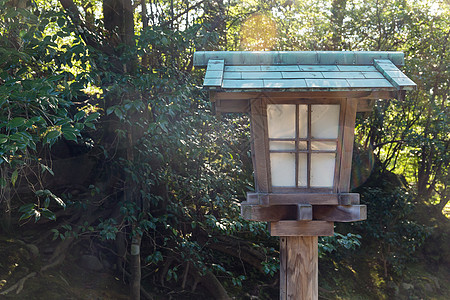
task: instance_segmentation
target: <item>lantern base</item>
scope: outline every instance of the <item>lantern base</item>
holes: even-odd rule
[[[313,220],[335,222],[352,222],[361,221],[367,219],[367,205],[320,205],[300,204],[278,205],[268,205],[250,204],[244,201],[241,205],[241,214],[244,219],[255,221],[277,222],[278,221],[309,221]]]
[[[323,205],[356,205],[360,204],[360,195],[356,193],[300,193],[247,193],[247,201],[249,204],[270,205],[279,205],[300,204]]]

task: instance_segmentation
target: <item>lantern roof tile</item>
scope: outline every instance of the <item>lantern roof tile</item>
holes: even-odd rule
[[[195,52],[194,59],[194,65],[198,67],[207,67],[204,82],[204,87],[211,90],[234,91],[253,91],[270,90],[279,91],[283,90],[296,91],[368,91],[383,90],[388,91],[411,90],[417,85],[396,67],[404,64],[404,57],[402,52],[325,51],[257,52],[232,51],[228,52],[218,51]]]

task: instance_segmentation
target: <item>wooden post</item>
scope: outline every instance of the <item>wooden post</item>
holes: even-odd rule
[[[280,300],[318,300],[318,236],[285,236],[280,238]]]

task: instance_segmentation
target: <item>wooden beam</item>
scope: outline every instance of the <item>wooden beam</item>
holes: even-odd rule
[[[270,175],[270,166],[268,162],[268,151],[267,122],[267,111],[265,102],[261,99],[255,99],[250,101],[251,109],[251,126],[252,154],[252,158],[254,169],[256,185],[256,190],[259,192],[264,192],[266,193],[271,191]]]
[[[248,220],[257,221],[267,221],[292,220],[296,220],[298,213],[295,205],[281,205],[265,206],[248,204],[244,202],[241,205],[241,215],[244,219]],[[311,217],[310,220],[312,219],[312,207],[310,210]]]
[[[313,300],[318,299],[318,236],[288,236],[280,238],[280,300],[294,299],[305,300]]]
[[[238,98],[234,99],[216,99],[215,92],[210,92],[210,99],[212,102],[216,102],[216,111],[222,113],[249,113],[250,109],[249,99],[242,99]],[[371,112],[373,109],[375,99],[359,99],[357,106],[357,112]],[[334,99],[339,99],[337,98],[331,98]]]
[[[327,206],[319,205],[317,206],[313,206],[313,219],[316,220],[328,221],[339,222],[350,222],[366,220],[367,218],[367,205],[336,206]]]
[[[356,193],[342,193],[338,194],[338,199],[339,205],[359,205],[360,203],[360,194]]]
[[[341,98],[364,99],[391,99],[396,98],[396,91],[392,90],[380,90],[378,91],[317,91],[301,92],[297,91],[293,92],[285,91],[264,92],[264,91],[253,92],[233,91],[235,92],[227,91],[229,92],[221,91],[215,91],[214,99],[225,100],[250,100],[259,98],[263,95],[276,102],[288,99],[311,98]]]
[[[342,132],[343,136],[341,153],[339,169],[339,178],[338,193],[345,193],[349,192],[350,186],[351,166],[352,162],[352,158],[354,139],[354,134],[356,117],[357,105],[358,102],[353,99],[347,99],[346,101],[344,119],[344,127]]]
[[[255,221],[264,221],[268,222],[273,221],[288,220],[307,221],[312,220],[313,215],[313,211],[312,206],[308,204],[286,205],[278,205],[266,206],[251,204],[244,201],[241,205],[241,216],[245,219]]]
[[[370,112],[374,109],[373,108],[375,101],[374,99],[360,99],[359,101],[358,99],[357,112]]]
[[[271,222],[270,225],[270,232],[271,236],[332,236],[334,233],[334,223],[326,221],[294,221],[289,220],[285,221]]]
[[[293,220],[300,221],[307,221],[314,220],[334,222],[352,222],[366,220],[367,218],[367,209],[366,205],[351,205],[347,206],[337,205],[316,205],[312,206],[308,204],[286,205],[276,205],[266,206],[251,204],[244,202],[241,205],[241,214],[244,219],[255,221],[263,221],[272,222]]]
[[[287,241],[288,237],[285,237],[281,236],[280,239],[280,300],[288,300],[287,295],[287,282],[288,278],[287,269],[288,264],[287,259]]]
[[[296,204],[297,208],[296,212],[297,212],[296,216],[296,220],[299,221],[309,221],[313,219],[313,213],[312,206],[309,204]]]
[[[225,113],[245,113],[250,112],[250,107],[249,100],[244,100],[240,99],[238,100],[216,100],[216,112]]]
[[[328,194],[320,193],[301,193],[293,194],[271,193],[247,193],[247,202],[254,204],[267,205],[278,205],[301,204],[324,205],[356,205],[360,203],[360,198],[359,194],[355,193]]]

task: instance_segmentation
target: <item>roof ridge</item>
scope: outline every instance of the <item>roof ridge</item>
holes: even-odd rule
[[[225,65],[294,65],[298,64],[321,65],[372,65],[375,59],[389,59],[395,65],[400,66],[404,65],[404,56],[403,52],[391,51],[199,51],[194,53],[194,66],[201,67],[206,67],[209,60],[224,60]]]

